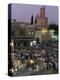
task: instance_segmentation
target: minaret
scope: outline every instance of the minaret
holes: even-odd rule
[[[37,17],[37,26],[38,26],[35,33],[37,34],[35,34],[36,38],[38,37],[40,42],[44,41],[44,42],[48,40],[48,29],[47,31],[48,27],[48,24],[47,26],[48,22],[47,21],[48,19],[45,15],[45,6],[42,6],[40,9],[39,17]]]
[[[42,28],[47,29],[47,17],[45,17],[45,6],[42,6],[40,9],[40,14],[39,12],[40,15],[37,19],[37,25],[41,26],[40,27],[40,29],[44,29]]]
[[[42,6],[40,9],[40,16],[41,18],[45,18],[45,6]]]

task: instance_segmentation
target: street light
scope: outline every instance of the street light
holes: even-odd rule
[[[45,33],[48,31],[46,29],[41,29],[43,30],[40,32]]]

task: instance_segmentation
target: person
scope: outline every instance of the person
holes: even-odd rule
[[[53,70],[56,70],[56,66],[54,62],[52,62],[53,66]]]
[[[46,49],[45,61],[47,64],[47,69],[48,71],[49,63],[49,56],[47,51]]]

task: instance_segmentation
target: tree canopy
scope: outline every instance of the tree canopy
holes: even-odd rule
[[[48,28],[50,31],[51,29],[55,30],[55,33],[54,34],[58,35],[58,25],[56,24],[50,24]]]

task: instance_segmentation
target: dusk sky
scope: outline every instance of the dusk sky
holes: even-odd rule
[[[12,19],[16,19],[16,21],[23,22],[28,22],[29,23],[32,15],[32,13],[35,19],[35,15],[36,17],[38,13],[39,15],[40,11],[41,5],[34,5],[20,4],[12,4],[12,14],[11,12],[12,16]],[[45,6],[45,14],[47,18],[48,16],[48,24],[53,23],[59,24],[58,23],[58,7],[56,6]]]

